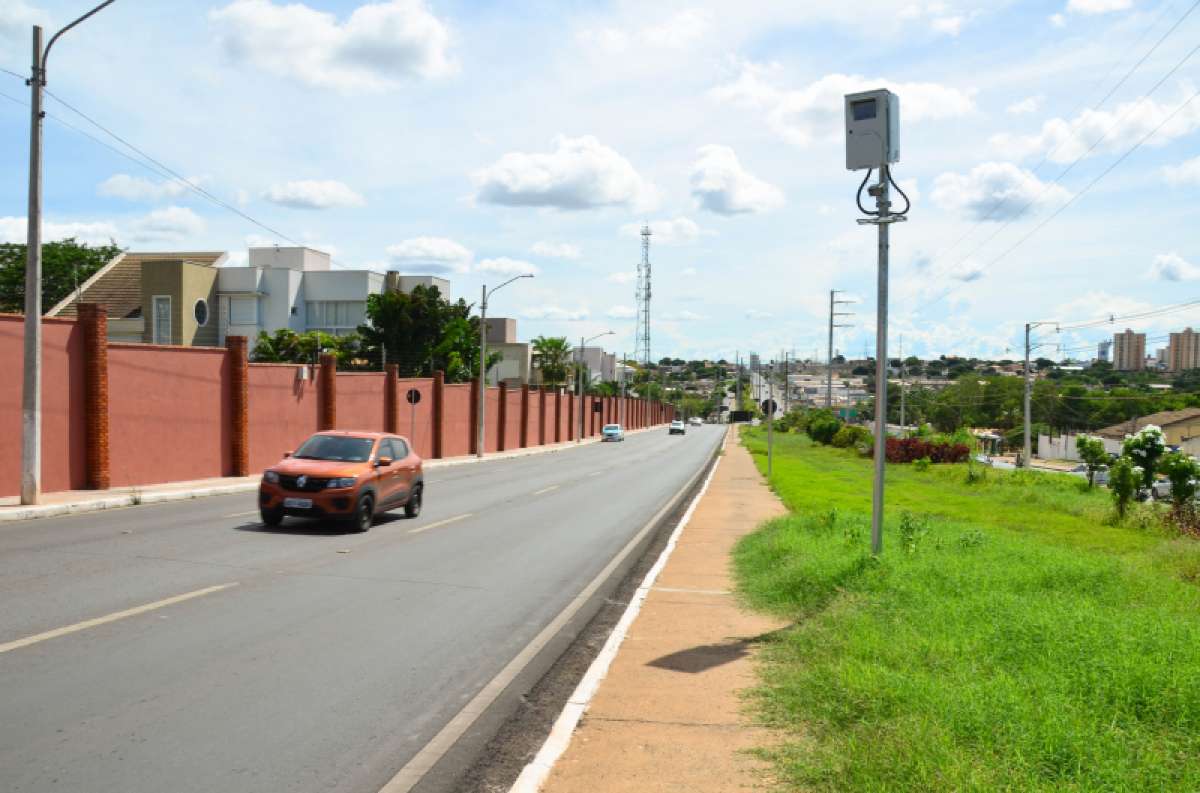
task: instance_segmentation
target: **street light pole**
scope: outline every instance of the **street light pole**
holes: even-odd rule
[[[582,335],[579,349],[577,371],[578,369],[578,383],[577,392],[580,403],[577,443],[581,443],[584,430],[584,399],[583,364],[583,352],[585,344],[596,339],[609,335],[616,335],[611,330],[598,334],[585,340]]]
[[[485,377],[487,352],[486,347],[486,322],[487,302],[490,295],[507,285],[522,278],[533,278],[533,274],[523,274],[510,279],[489,291],[484,284],[481,289],[480,328],[479,389],[478,391],[476,453],[477,458],[483,458],[485,449],[486,385]]]
[[[27,82],[31,90],[31,113],[28,188],[27,233],[27,257],[25,277],[22,407],[22,469],[20,499],[23,505],[39,504],[41,494],[42,356],[42,242],[41,225],[42,203],[43,127],[44,113],[42,109],[44,89],[47,83],[47,62],[52,47],[62,35],[116,0],[107,0],[58,31],[42,50],[42,27],[32,27],[32,56],[31,77]]]
[[[1025,327],[1024,387],[1023,412],[1023,451],[1021,465],[1028,468],[1031,464],[1031,394],[1032,388],[1030,364],[1030,358],[1031,350],[1043,346],[1042,344],[1031,345],[1031,330],[1042,325],[1058,324],[1050,321],[1040,321],[1038,322],[1026,322]]]

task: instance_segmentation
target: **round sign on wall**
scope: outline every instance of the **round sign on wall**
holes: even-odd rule
[[[421,400],[421,392],[415,388],[410,388],[407,392],[406,399],[409,404],[414,405],[418,404]]]

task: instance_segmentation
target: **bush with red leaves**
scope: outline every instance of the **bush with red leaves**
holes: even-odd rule
[[[970,452],[969,447],[963,444],[955,444],[944,442],[932,442],[919,438],[897,438],[889,437],[886,441],[886,461],[893,463],[912,463],[925,457],[934,463],[959,463],[967,461]]]

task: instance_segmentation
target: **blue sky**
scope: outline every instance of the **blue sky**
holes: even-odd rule
[[[874,346],[874,232],[854,224],[857,176],[844,170],[840,97],[848,91],[887,86],[901,95],[901,160],[893,174],[916,198],[909,222],[892,229],[891,351],[903,333],[905,352],[1016,357],[1025,320],[1080,320],[1200,299],[1200,231],[1193,219],[1200,180],[1200,98],[1178,110],[1200,85],[1200,54],[1143,98],[1194,46],[1200,35],[1200,9],[1192,14],[1101,104],[1100,100],[1192,5],[1192,0],[1054,0],[1050,2],[822,2],[499,3],[420,0],[368,3],[175,0],[150,4],[120,0],[57,44],[50,65],[50,91],[222,199],[288,237],[331,251],[341,266],[446,273],[456,295],[476,300],[480,286],[529,269],[537,274],[495,295],[490,311],[519,318],[519,334],[590,335],[614,329],[613,349],[631,349],[639,224],[654,227],[654,356],[732,357],[735,350],[823,356],[829,288],[858,297],[854,327],[838,332],[838,348],[856,357]],[[103,135],[52,99],[47,127],[45,206],[48,235],[70,233],[140,249],[224,249],[243,256],[247,245],[283,241],[60,124],[56,118]],[[28,110],[0,95],[0,239],[24,239]],[[62,25],[90,4],[47,0],[0,0],[0,68],[27,72],[30,24]],[[1155,336],[1200,320],[1194,309],[1126,324]],[[1081,191],[1172,111],[1179,111],[1144,145],[1081,196]],[[1073,349],[1105,336],[1101,328],[1046,337]],[[26,102],[23,83],[0,72],[0,93]],[[1075,202],[1026,239],[1028,234],[1074,197]]]

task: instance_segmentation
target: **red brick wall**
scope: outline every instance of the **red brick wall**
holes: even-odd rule
[[[443,457],[449,457],[465,455],[469,453],[470,428],[470,384],[447,384],[444,388],[444,440]]]
[[[398,384],[398,412],[397,433],[410,439],[417,454],[424,458],[432,458],[432,379],[399,379]],[[414,408],[407,402],[407,392],[415,387],[422,397]]]
[[[381,373],[339,372],[336,376],[336,398],[337,402],[336,429],[371,431],[385,431],[384,401],[385,374]]]
[[[248,415],[249,467],[252,474],[279,461],[285,451],[294,451],[302,441],[317,430],[318,422],[317,390],[313,378],[314,367],[305,367],[309,378],[302,380],[296,375],[301,366],[290,364],[250,364],[248,375],[249,388]]]
[[[511,450],[520,449],[521,401],[521,388],[508,388],[507,397],[507,409],[505,427],[505,450]]]

